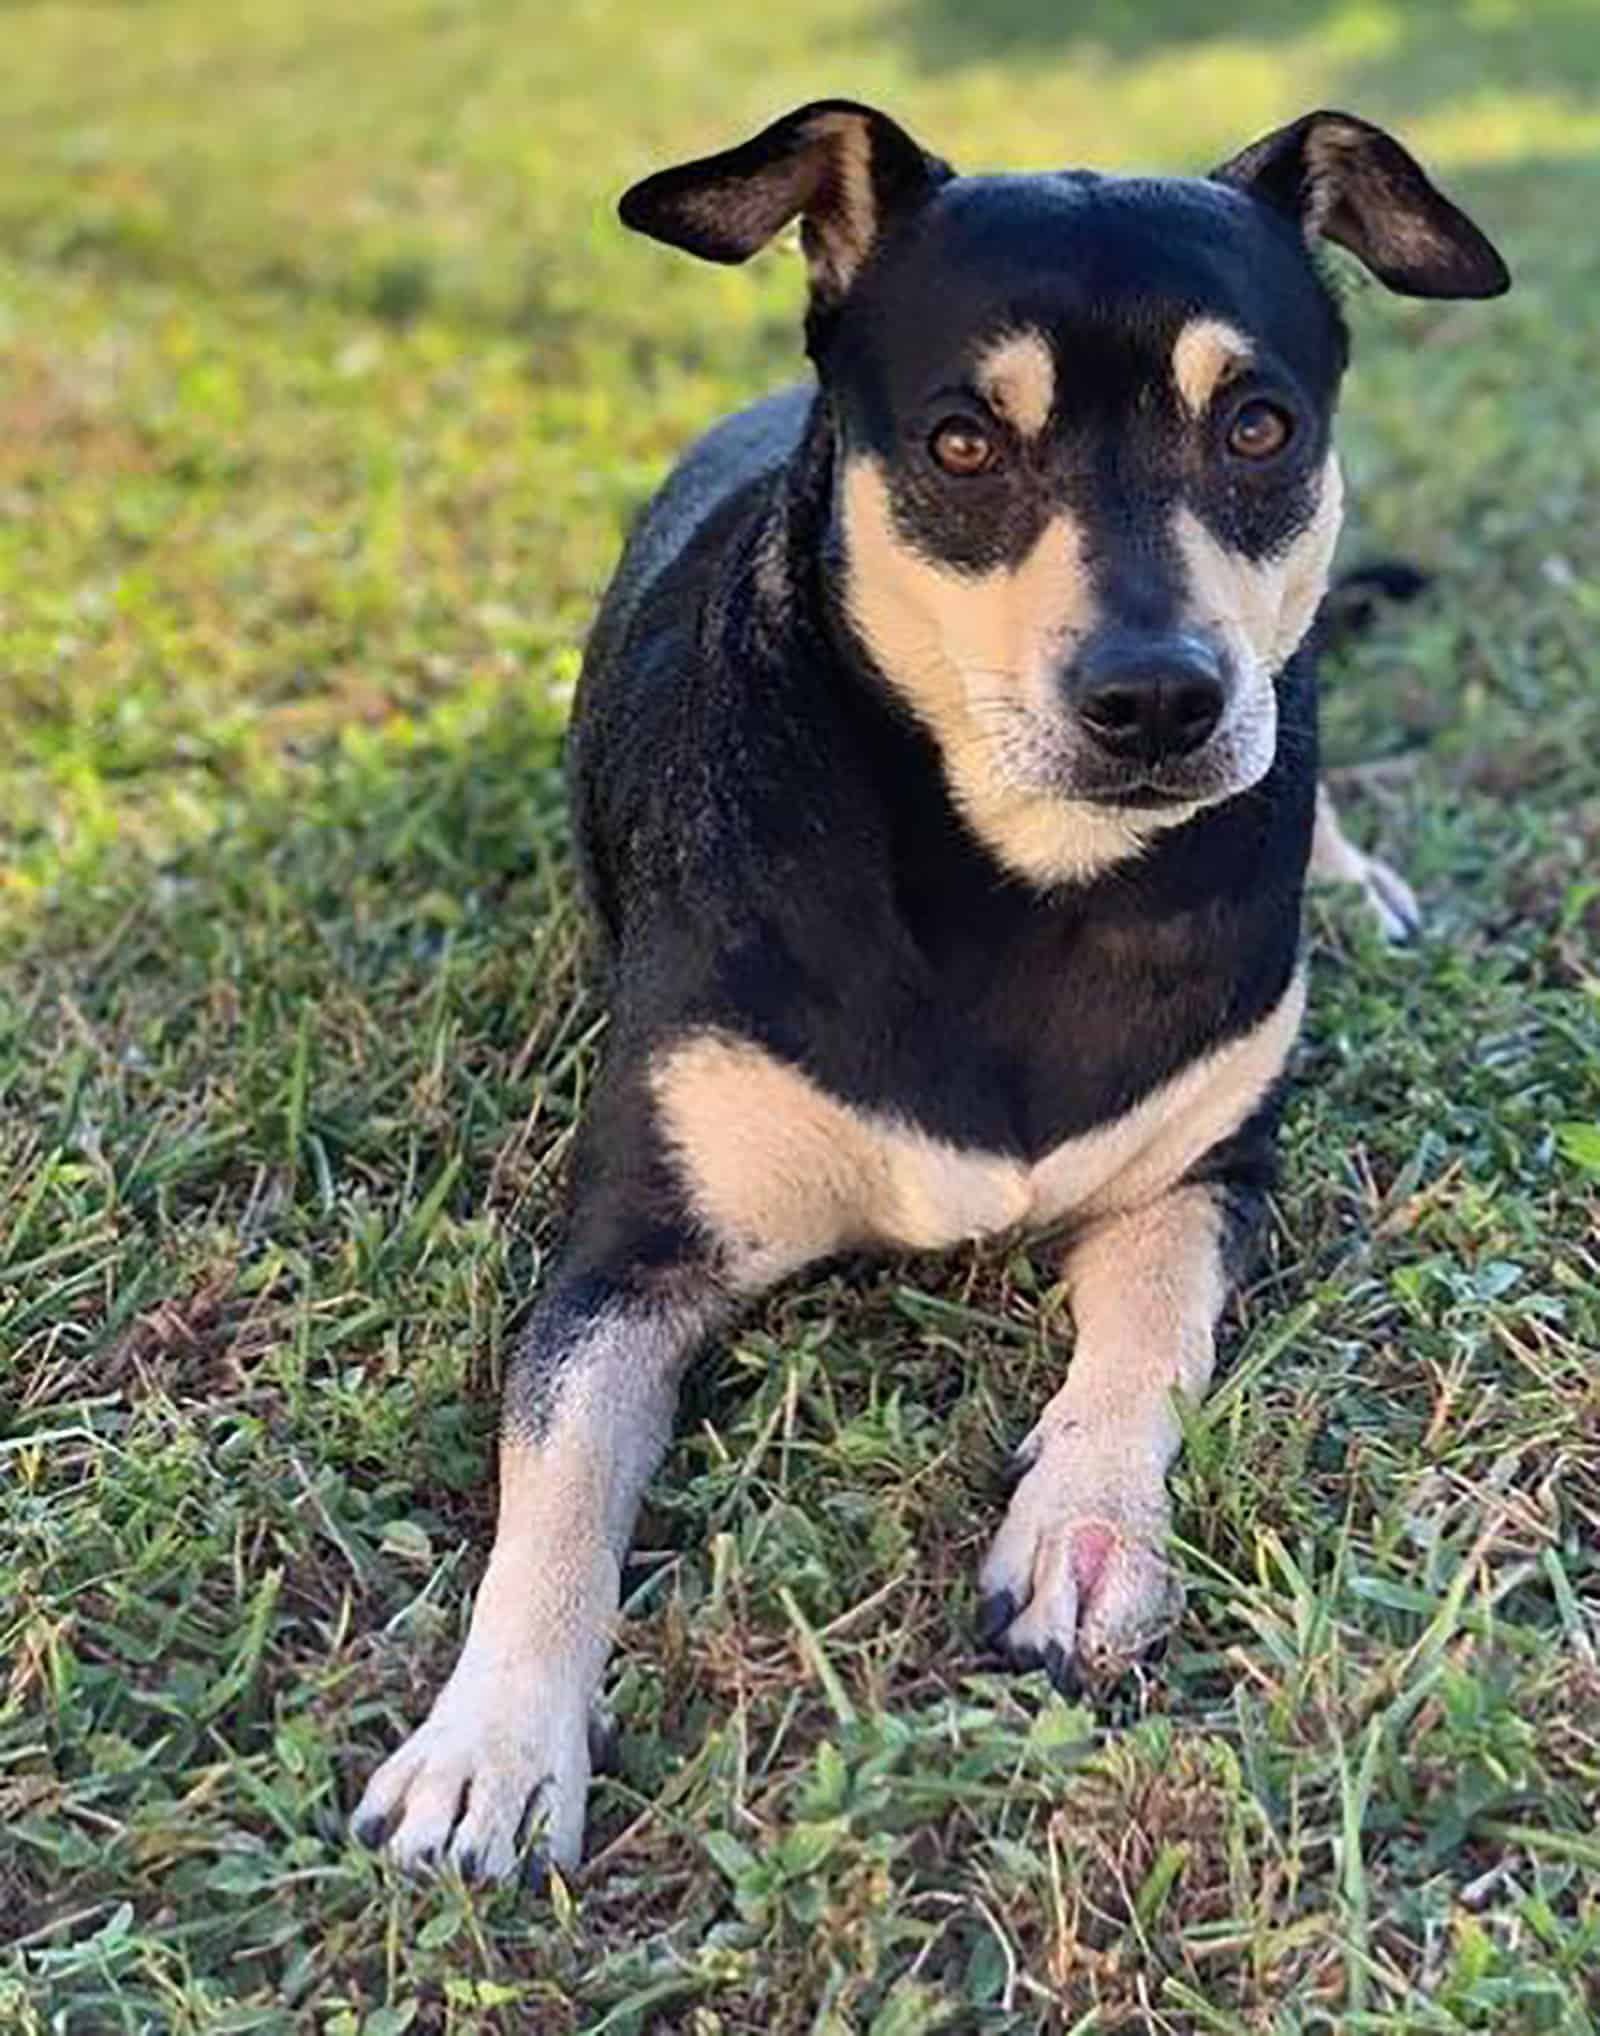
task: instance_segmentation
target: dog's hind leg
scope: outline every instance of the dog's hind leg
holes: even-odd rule
[[[535,1312],[506,1378],[499,1449],[500,1488],[497,1532],[462,1652],[426,1721],[372,1777],[353,1819],[356,1835],[406,1866],[452,1864],[466,1877],[502,1879],[514,1871],[530,1825],[543,1826],[532,1853],[569,1867],[580,1857],[590,1767],[589,1726],[619,1607],[620,1572],[641,1491],[668,1444],[679,1376],[695,1344],[721,1311],[720,1295],[705,1269],[681,1264],[620,1275],[560,1276]]]
[[[1357,885],[1362,891],[1386,939],[1398,943],[1412,938],[1420,928],[1421,917],[1417,899],[1407,882],[1387,863],[1358,849],[1344,833],[1328,786],[1319,782],[1309,874],[1311,881]]]

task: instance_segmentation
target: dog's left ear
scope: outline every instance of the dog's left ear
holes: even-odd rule
[[[658,172],[629,188],[618,205],[624,225],[714,262],[741,264],[799,216],[814,296],[824,307],[836,304],[885,232],[915,211],[952,173],[948,165],[927,153],[887,115],[848,100],[824,100],[802,106],[735,148]]]
[[[1482,232],[1434,187],[1413,157],[1385,131],[1343,112],[1320,110],[1262,138],[1211,173],[1213,180],[1231,185],[1299,223],[1308,241],[1320,235],[1351,250],[1388,288],[1414,297],[1485,298],[1503,293],[1511,280],[1502,258]]]

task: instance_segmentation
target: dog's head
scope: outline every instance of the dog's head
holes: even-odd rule
[[[1491,296],[1509,283],[1498,253],[1389,135],[1344,113],[1314,113],[1261,140],[1204,179],[1111,178],[1088,172],[958,177],[879,111],[839,100],[801,108],[736,149],[651,176],[622,199],[625,223],[714,261],[743,261],[798,216],[812,284],[808,328],[835,439],[834,551],[847,616],[878,669],[936,737],[959,802],[1010,863],[1045,881],[1087,872],[1151,832],[1257,783],[1276,754],[1276,677],[1306,634],[1325,587],[1342,495],[1329,429],[1347,348],[1343,321],[1311,251],[1320,238],[1342,244],[1393,290],[1425,297]]]

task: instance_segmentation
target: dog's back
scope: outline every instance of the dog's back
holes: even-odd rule
[[[702,524],[733,500],[772,476],[793,456],[815,394],[798,385],[762,399],[720,421],[686,451],[635,523],[596,617],[591,637],[590,663],[603,666],[626,658],[631,621],[653,583],[680,557]]]
[[[702,662],[702,603],[744,531],[757,526],[799,442],[814,394],[799,387],[768,396],[720,422],[689,449],[635,523],[591,630],[568,739],[569,770],[579,864],[592,908],[610,947],[621,935],[631,850],[650,851],[637,835],[649,827],[657,792],[679,737]]]

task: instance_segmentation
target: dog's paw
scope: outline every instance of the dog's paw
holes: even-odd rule
[[[1386,940],[1398,945],[1410,941],[1421,930],[1421,913],[1417,898],[1407,882],[1392,866],[1377,857],[1362,853],[1360,857],[1361,867],[1355,878]]]
[[[539,1879],[546,1860],[570,1870],[581,1856],[586,1799],[591,1769],[591,1722],[586,1692],[577,1677],[565,1677],[547,1663],[475,1659],[470,1643],[425,1722],[373,1775],[350,1822],[356,1838],[409,1870],[453,1866],[465,1879],[504,1880],[515,1874],[525,1839],[534,1832],[529,1878]]]
[[[1153,1456],[1137,1442],[1075,1427],[1052,1431],[1015,1490],[1006,1517],[980,1568],[979,1638],[1021,1668],[1043,1667],[1066,1695],[1076,1692],[1079,1669],[1103,1673],[1143,1654],[1171,1628],[1181,1606],[1181,1590],[1163,1554],[1169,1519],[1164,1480]]]

